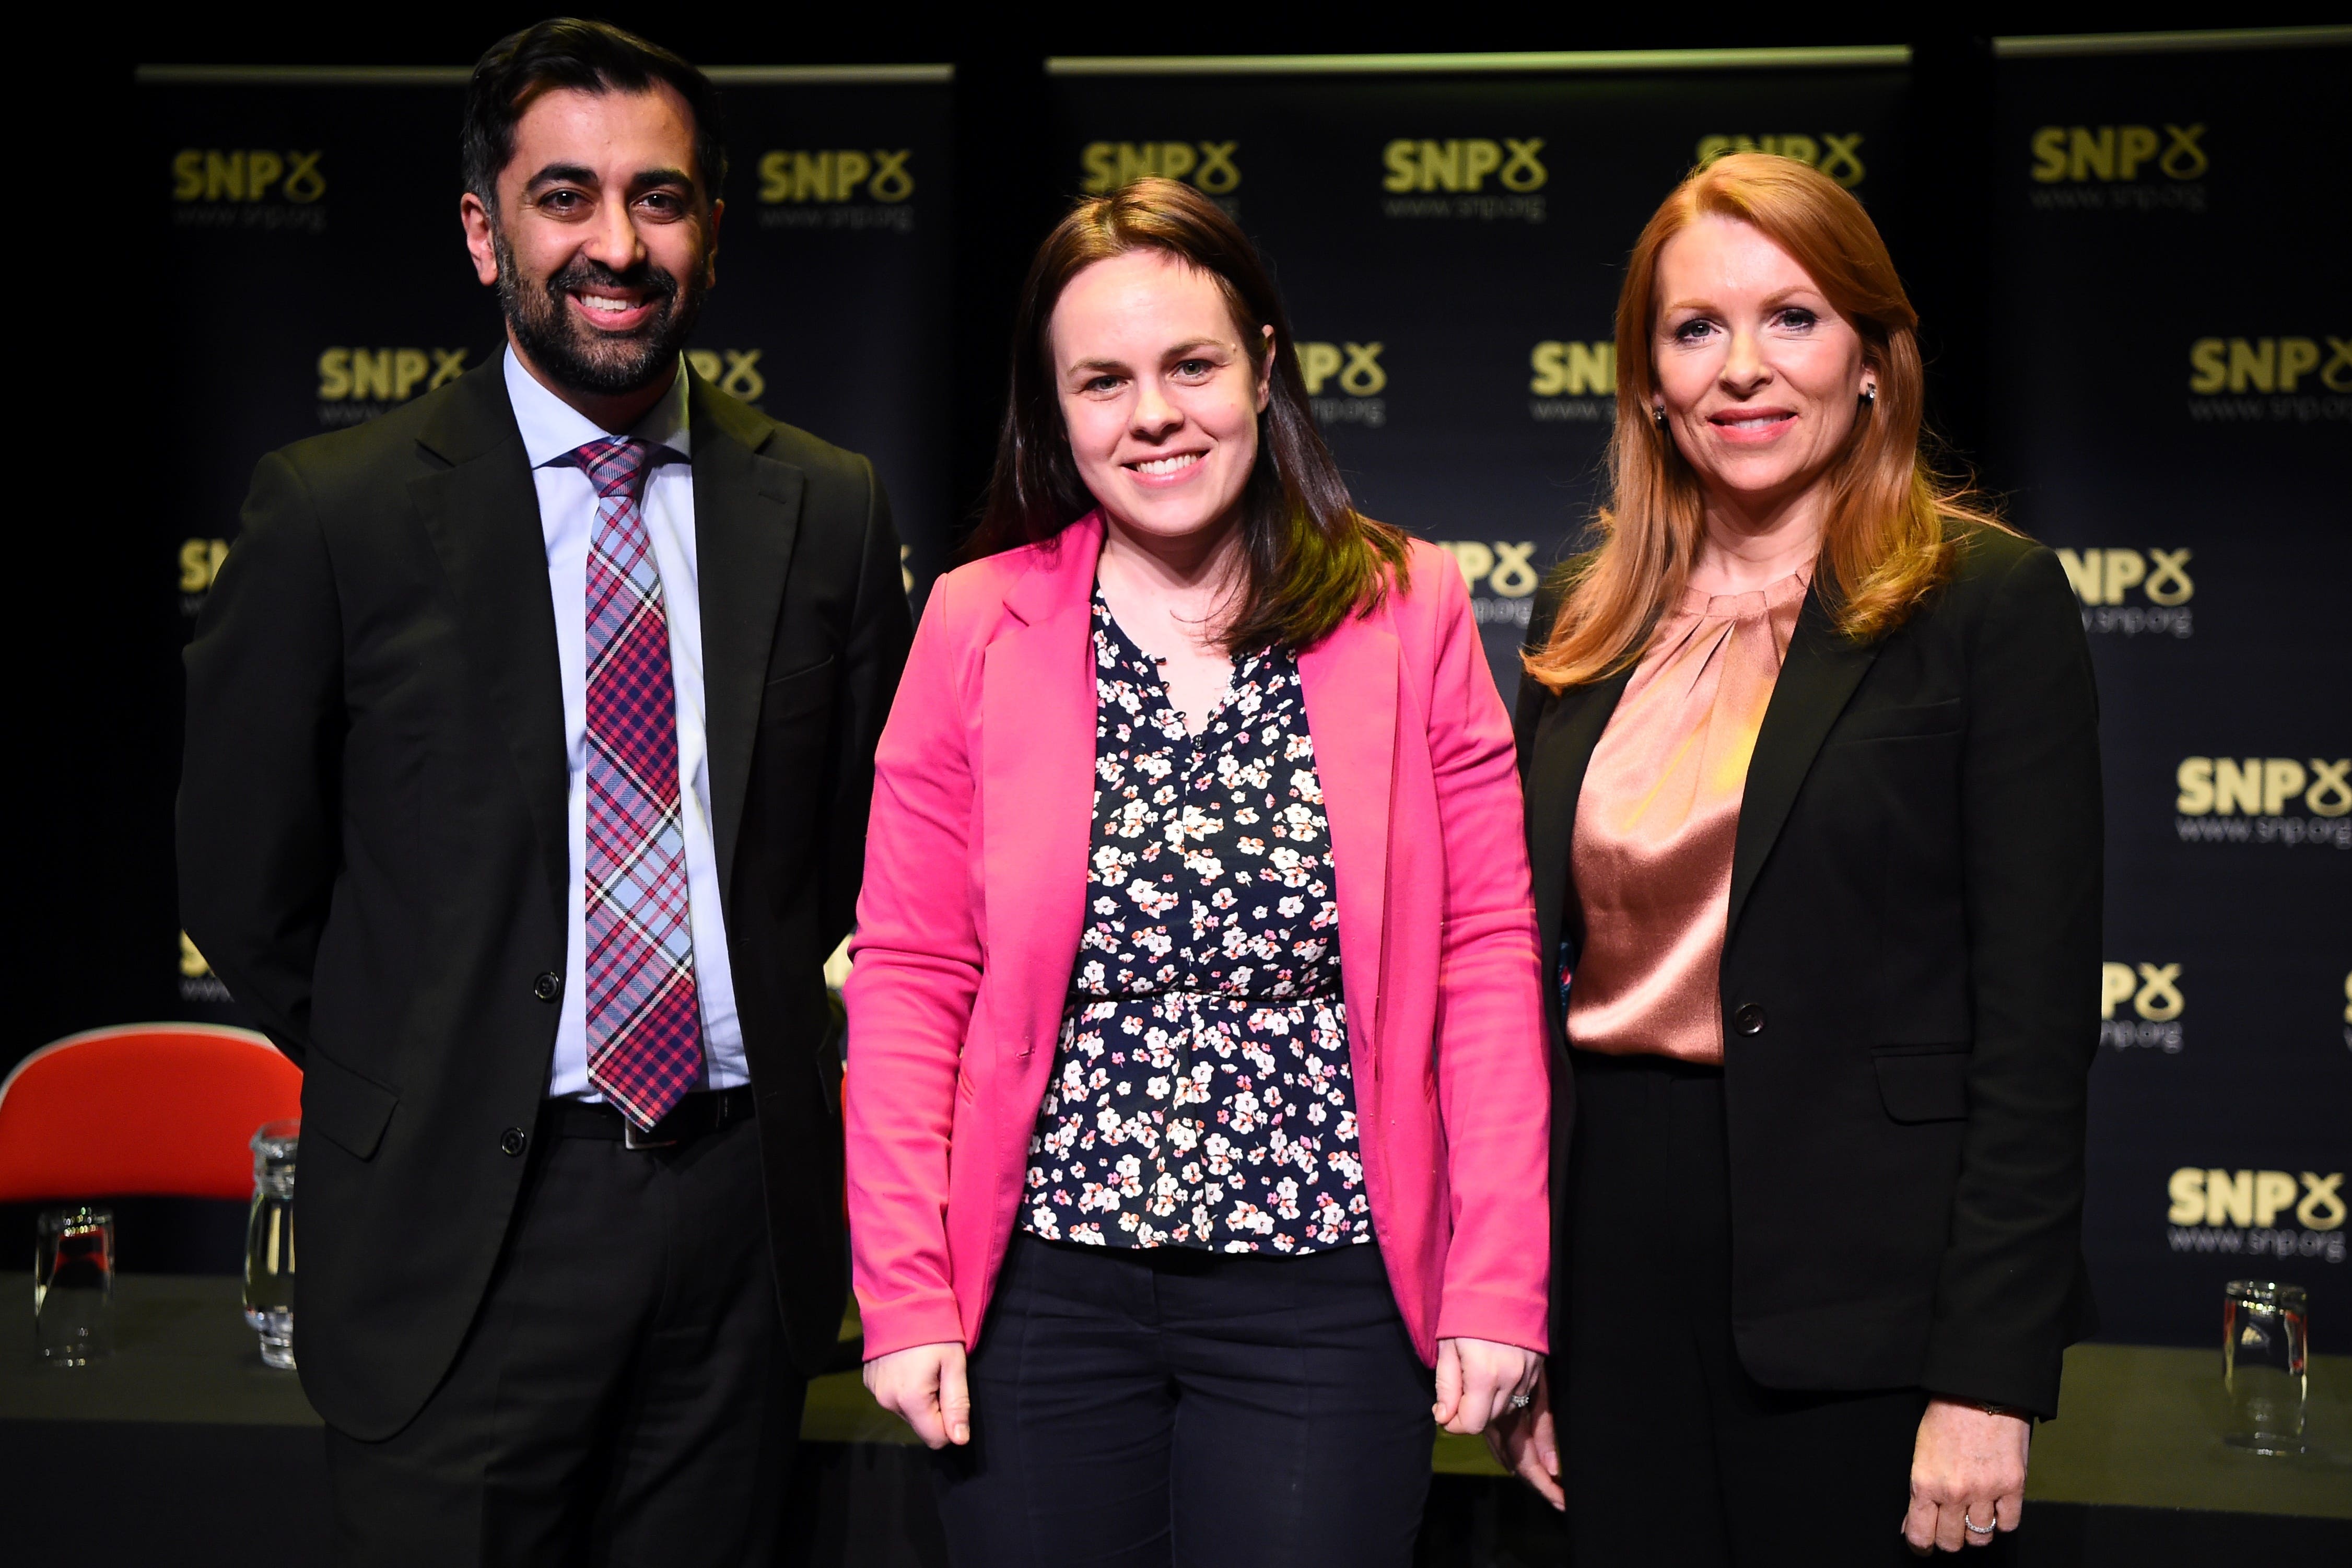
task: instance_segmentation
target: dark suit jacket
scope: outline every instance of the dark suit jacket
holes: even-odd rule
[[[187,658],[188,709],[179,825],[183,923],[236,997],[304,1071],[298,1322],[305,1391],[330,1423],[362,1439],[386,1436],[412,1417],[450,1363],[497,1259],[525,1166],[509,1130],[531,1130],[549,1072],[560,1008],[534,988],[565,968],[568,786],[556,637],[536,494],[498,361],[359,428],[304,440],[265,458]],[[837,1059],[820,965],[854,918],[874,752],[911,635],[887,502],[868,462],[767,418],[696,378],[689,405],[713,832],[730,952],[760,1132],[786,1341],[803,1370],[818,1368],[835,1342],[845,1285]]]
[[[2089,1293],[2079,1246],[2087,1070],[2096,1048],[2102,891],[2102,805],[2093,676],[2075,599],[2053,552],[2017,537],[1968,525],[1958,574],[1895,632],[1864,647],[1841,637],[1812,595],[1805,602],[1752,754],[1738,822],[1721,977],[1737,1346],[1749,1373],[1769,1387],[1828,1390],[1908,1386],[2053,1415],[2063,1345],[2089,1329]],[[1556,695],[1525,681],[1517,710],[1542,952],[1572,963],[1582,931],[1570,845],[1585,767],[1626,682],[1622,675]],[[1555,1194],[1564,1194],[1571,1070],[1563,1048],[1556,1055]],[[1568,1246],[1555,1221],[1555,1346],[1573,1330],[1559,1317]],[[1565,1047],[1557,986],[1549,988],[1555,1047]]]

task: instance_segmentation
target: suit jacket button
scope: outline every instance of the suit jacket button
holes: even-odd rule
[[[501,1134],[499,1145],[501,1152],[510,1157],[521,1156],[527,1148],[528,1135],[520,1127],[508,1127]]]
[[[544,1003],[554,1003],[561,994],[562,987],[562,976],[552,971],[541,973],[533,982],[532,994],[537,999]]]
[[[1760,1005],[1751,1002],[1740,1005],[1734,1012],[1733,1022],[1737,1032],[1742,1036],[1750,1037],[1760,1035],[1765,1029],[1765,1013]]]

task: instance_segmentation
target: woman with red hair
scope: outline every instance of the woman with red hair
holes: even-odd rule
[[[2031,1421],[2055,1414],[2063,1348],[2090,1326],[2080,1242],[2086,1070],[2095,1049],[2101,894],[2101,802],[2093,675],[2074,600],[2058,561],[1938,482],[1921,457],[1923,378],[1914,316],[1883,242],[1858,201],[1813,169],[1782,157],[1742,153],[1697,169],[1666,199],[1634,247],[1617,315],[1617,421],[1597,547],[1570,562],[1538,607],[1517,717],[1541,952],[1555,958],[1554,1363],[1536,1404],[1494,1436],[1498,1454],[1567,1512],[1579,1563],[1872,1563],[1913,1551],[1985,1544],[2020,1521]]]

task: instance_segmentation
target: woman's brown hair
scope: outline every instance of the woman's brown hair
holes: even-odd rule
[[[1858,200],[1814,168],[1778,154],[1743,152],[1697,168],[1665,199],[1635,242],[1616,311],[1615,424],[1608,455],[1611,502],[1597,513],[1598,547],[1567,563],[1555,583],[1561,603],[1546,644],[1523,657],[1529,676],[1555,690],[1602,678],[1635,662],[1663,614],[1683,596],[1704,535],[1704,501],[1698,479],[1654,415],[1656,262],[1666,242],[1702,215],[1727,216],[1751,225],[1793,258],[1863,338],[1864,363],[1876,373],[1875,399],[1864,402],[1847,446],[1824,475],[1831,490],[1815,582],[1839,631],[1864,642],[1895,629],[1952,572],[1957,552],[1947,520],[1962,519],[2001,527],[1963,488],[1939,479],[1921,455],[1925,382],[1913,311],[1882,238]]]
[[[1258,416],[1258,452],[1240,503],[1245,575],[1218,637],[1229,652],[1276,643],[1303,651],[1353,614],[1370,609],[1402,574],[1407,548],[1402,531],[1360,515],[1315,423],[1286,311],[1255,248],[1231,217],[1192,186],[1150,176],[1114,194],[1081,200],[1047,237],[1032,264],[1016,312],[1008,405],[985,509],[963,554],[971,560],[1051,539],[1097,505],[1080,479],[1070,450],[1051,358],[1050,326],[1060,296],[1076,275],[1098,261],[1143,249],[1160,250],[1216,281],[1255,374],[1265,374],[1267,353],[1274,355],[1267,407]]]

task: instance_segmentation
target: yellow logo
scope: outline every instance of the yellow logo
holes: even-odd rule
[[[281,200],[297,205],[315,204],[326,192],[320,151],[252,149],[189,149],[177,151],[172,161],[173,198],[176,203],[261,202],[275,193]]]
[[[2335,392],[2352,391],[2352,339],[2323,334],[2326,350],[2324,359],[2320,340],[2299,336],[2225,339],[2215,337],[2196,339],[2188,350],[2191,371],[2188,388],[2196,394],[2294,392],[2302,376],[2315,370],[2323,385]]]
[[[2176,771],[2176,809],[2185,816],[2279,816],[2300,798],[2304,810],[2325,819],[2343,816],[2352,805],[2352,759],[2305,761],[2288,757],[2217,758],[2196,756],[2182,759]]]
[[[1336,380],[1337,389],[1351,397],[1370,397],[1382,392],[1388,384],[1388,374],[1378,360],[1385,345],[1381,342],[1333,343],[1326,342],[1301,341],[1297,345],[1301,371],[1310,397],[1321,395],[1326,385]]]
[[[184,931],[179,933],[179,973],[184,978],[197,979],[211,975],[210,966],[187,933]]]
[[[2137,587],[2150,604],[2170,607],[2187,603],[2193,595],[2195,586],[2186,568],[2192,552],[2189,549],[2141,551],[2128,548],[2075,550],[2062,548],[2056,552],[2081,602],[2088,606],[2122,605],[2127,592]]]
[[[1759,137],[1717,134],[1703,137],[1696,145],[1696,161],[1703,165],[1729,153],[1757,151],[1782,155],[1819,169],[1841,187],[1851,188],[1862,183],[1866,172],[1858,152],[1864,133],[1837,134],[1825,132],[1818,139],[1803,133],[1783,133]]]
[[[1567,342],[1547,341],[1535,344],[1529,361],[1535,373],[1528,389],[1538,396],[1582,395],[1614,396],[1614,342]]]
[[[763,395],[767,384],[757,365],[763,351],[756,349],[718,351],[700,349],[688,350],[687,358],[697,374],[720,390],[745,402],[755,403]]]
[[[887,149],[779,150],[768,152],[759,160],[760,200],[764,204],[849,202],[861,192],[876,203],[895,204],[907,200],[917,187],[910,168],[911,148]]]
[[[190,538],[183,542],[178,550],[178,587],[183,594],[202,594],[207,592],[213,584],[228,552],[229,544],[226,539]]]
[[[318,400],[330,403],[349,401],[403,402],[418,392],[437,389],[465,373],[467,348],[428,349],[409,347],[373,349],[338,346],[323,350],[317,362]]]
[[[1540,578],[1531,561],[1535,547],[1534,542],[1440,541],[1438,546],[1453,555],[1467,586],[1474,595],[1483,584],[1497,596],[1509,599],[1526,598],[1539,585]]]
[[[2286,1213],[2309,1231],[2333,1231],[2342,1226],[2347,1215],[2342,1190],[2344,1173],[2299,1173],[2300,1177],[2283,1171],[2180,1167],[2171,1173],[2168,1185],[2170,1223],[2179,1226],[2272,1226]]]
[[[1184,181],[1208,195],[1225,195],[1236,189],[1243,177],[1235,160],[1237,141],[1118,142],[1100,141],[1087,143],[1081,151],[1082,190],[1088,195],[1107,195],[1150,175]]]
[[[2147,125],[2044,126],[2032,135],[2032,180],[2043,184],[2068,182],[2130,182],[2142,178],[2142,171],[2152,167],[2173,181],[2192,181],[2206,174],[2210,163],[2200,142],[2207,128],[2202,122],[2184,126],[2163,124],[2161,141],[2157,129]]]
[[[1391,194],[1479,191],[1491,174],[1506,190],[1522,194],[1542,189],[1549,175],[1539,155],[1546,143],[1543,138],[1506,138],[1500,141],[1480,138],[1441,141],[1398,139],[1387,142],[1382,156],[1387,172],[1381,187]]]
[[[2107,962],[2102,964],[2102,1020],[2114,1020],[2118,1007],[2128,1003],[2134,1015],[2147,1022],[2168,1022],[2182,1016],[2186,1004],[2179,985],[2183,965],[2178,963],[2161,964]]]

